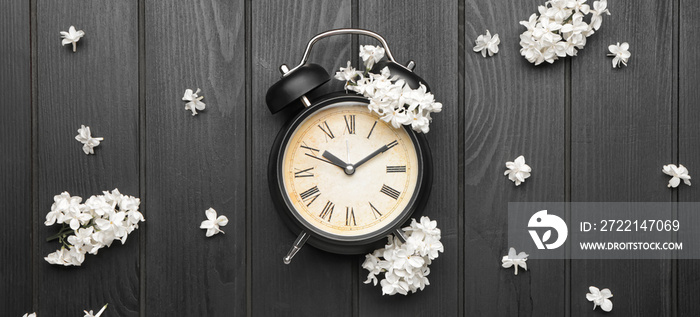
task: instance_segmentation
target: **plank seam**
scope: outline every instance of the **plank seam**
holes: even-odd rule
[[[465,197],[464,193],[466,177],[464,164],[465,158],[465,134],[466,132],[464,124],[458,124],[458,142],[457,146],[458,156],[457,162],[458,166],[457,197],[458,195],[458,224],[457,228],[458,246],[458,306],[457,308],[458,316],[464,316],[466,311],[465,291],[464,274],[465,267],[464,262],[465,253],[464,251],[466,240],[466,231],[464,227]],[[465,98],[466,84],[464,79],[466,74],[465,55],[465,4],[463,0],[457,0],[458,14],[457,50],[458,62],[458,99],[457,103],[458,113],[458,121],[466,122],[465,113]]]
[[[146,122],[146,90],[145,39],[146,35],[145,26],[145,0],[138,0],[138,66],[139,130],[139,195],[142,202],[146,201]],[[147,238],[146,233],[147,227],[143,226],[140,230],[139,235],[139,316],[146,317],[146,242]]]
[[[355,261],[351,261],[351,280],[352,289],[351,316],[358,317],[360,316],[360,303],[359,284],[361,265],[360,266],[361,257],[356,257]],[[359,5],[360,0],[351,0],[351,28],[359,28]],[[355,53],[359,51],[359,36],[354,34],[351,37],[351,57],[353,65],[359,65],[359,55]]]
[[[246,271],[246,280],[245,284],[246,298],[246,316],[250,317],[253,316],[252,298],[252,229],[252,187],[253,189],[252,178],[253,159],[252,122],[252,66],[253,62],[252,57],[252,0],[244,0],[245,30],[244,42],[245,48],[245,117],[245,146],[246,150],[245,163],[246,168],[245,173],[246,190],[245,191],[245,237],[246,241],[245,250],[246,257],[245,261]]]
[[[34,312],[38,312],[39,304],[38,294],[39,286],[38,269],[40,261],[40,248],[38,236],[39,221],[38,198],[38,173],[39,169],[38,158],[38,118],[37,111],[38,107],[37,102],[38,94],[37,90],[38,86],[37,55],[37,0],[30,0],[30,65],[30,78],[31,99],[30,103],[31,137],[30,155],[31,165],[31,217],[31,254],[30,269],[32,273],[32,307]]]
[[[676,18],[672,20],[676,27],[673,28],[672,43],[674,53],[672,58],[674,59],[672,66],[676,76],[673,77],[673,83],[675,96],[672,95],[672,108],[675,103],[675,133],[676,139],[674,143],[673,155],[676,159],[676,163],[680,164],[680,73],[680,42],[679,44],[681,26],[680,19],[681,19],[680,10],[681,0],[677,0],[672,3],[674,7],[672,15]],[[674,258],[671,262],[671,316],[678,316],[680,307],[678,296],[679,292],[679,260]],[[680,198],[679,191],[673,191],[672,197],[672,201],[679,202]],[[676,205],[672,211],[672,215],[673,219],[679,219],[678,206]],[[678,234],[673,232],[673,240],[678,241]]]
[[[571,194],[572,186],[571,182],[572,148],[572,62],[570,58],[566,58],[565,63],[564,79],[565,93],[564,125],[565,135],[564,139],[565,141],[564,176],[565,198],[565,202],[571,202]],[[571,316],[572,287],[571,280],[571,243],[568,239],[566,250],[567,256],[565,260],[565,314],[567,316]],[[571,211],[570,204],[566,204],[565,211],[565,215],[569,228],[571,228]]]

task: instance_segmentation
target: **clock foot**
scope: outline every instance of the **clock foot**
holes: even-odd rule
[[[306,231],[302,231],[295,241],[292,247],[289,251],[288,253],[283,259],[284,264],[290,264],[292,259],[296,254],[302,247],[308,239],[309,235]]]
[[[405,243],[407,238],[406,237],[403,232],[401,228],[399,228],[395,230],[394,233],[401,241],[401,242]]]

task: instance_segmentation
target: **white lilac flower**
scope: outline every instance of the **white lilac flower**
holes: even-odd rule
[[[365,45],[360,46],[360,51],[359,55],[362,59],[367,69],[371,69],[374,65],[376,63],[380,61],[384,57],[385,51],[384,47],[379,46]]]
[[[474,52],[480,52],[484,58],[488,52],[488,57],[498,53],[499,49],[498,46],[500,43],[499,35],[495,33],[492,37],[489,31],[490,30],[486,30],[486,35],[480,35],[476,38],[474,49],[473,47]]]
[[[103,139],[102,137],[93,138],[91,135],[90,126],[81,125],[81,128],[77,130],[79,134],[74,138],[83,144],[83,150],[85,154],[94,154],[93,148],[98,146]]]
[[[192,116],[198,115],[197,110],[201,111],[205,109],[206,104],[200,101],[205,97],[203,96],[198,96],[200,90],[198,87],[195,93],[190,89],[186,89],[185,93],[182,99],[184,101],[188,101],[184,109],[192,111]]]
[[[610,14],[605,0],[593,2],[593,9],[583,0],[552,0],[537,8],[539,13],[532,14],[527,21],[519,22],[527,29],[520,35],[521,55],[531,63],[539,65],[545,62],[552,63],[561,57],[577,55],[577,49],[583,49],[586,43],[586,37],[590,36],[600,28],[603,14]],[[585,17],[590,15],[590,19],[586,22]]]
[[[522,155],[517,157],[514,162],[506,162],[506,167],[509,169],[505,171],[504,175],[507,175],[510,180],[514,182],[517,187],[523,182],[524,182],[526,178],[530,177],[531,167],[525,164],[525,160]]]
[[[86,253],[97,254],[100,249],[111,244],[115,240],[126,241],[128,234],[138,227],[138,223],[145,221],[138,208],[140,202],[138,198],[121,194],[116,188],[112,193],[105,191],[103,195],[92,196],[81,205],[82,197],[72,196],[67,192],[55,196],[51,210],[47,215],[46,225],[49,226],[55,223],[62,224],[63,227],[59,233],[49,239],[58,239],[62,244],[62,248],[44,257],[49,264],[71,266],[79,266],[84,262]]]
[[[346,88],[349,83],[355,83],[356,78],[361,75],[361,73],[351,66],[351,62],[349,60],[347,63],[347,67],[340,67],[340,71],[339,71],[335,73],[335,78],[339,80],[347,82],[346,83]]]
[[[388,295],[401,294],[406,295],[410,292],[415,292],[423,290],[425,286],[430,284],[427,277],[430,272],[429,266],[433,260],[437,258],[440,252],[444,252],[444,248],[440,240],[440,231],[436,226],[436,222],[431,220],[427,217],[422,217],[420,222],[413,219],[410,226],[402,229],[407,237],[405,243],[393,236],[388,236],[388,242],[384,248],[376,250],[372,253],[367,254],[362,267],[369,272],[364,284],[373,283],[376,287],[378,280],[384,294]],[[383,273],[381,281],[376,277]]]
[[[594,303],[593,310],[599,305],[604,311],[609,312],[612,310],[613,306],[612,302],[609,298],[613,297],[611,291],[607,288],[600,290],[596,287],[590,285],[589,290],[591,292],[586,294],[586,298]]]
[[[86,317],[100,317],[103,312],[104,312],[108,305],[109,304],[105,304],[97,314],[93,314],[93,312],[91,309],[89,312],[86,310],[84,310],[85,315],[83,316]]]
[[[686,167],[681,164],[677,166],[673,164],[664,165],[662,171],[666,174],[672,177],[669,181],[668,185],[669,189],[671,187],[675,188],[679,186],[682,179],[686,185],[690,186],[691,185],[689,172]]]
[[[71,44],[72,42],[72,46],[73,52],[77,52],[76,51],[77,42],[85,35],[84,31],[80,30],[76,30],[74,26],[70,26],[69,30],[68,32],[62,31],[60,33],[63,39],[62,41],[62,45]]]
[[[207,229],[206,235],[208,238],[220,232],[225,233],[219,228],[227,225],[228,221],[227,217],[222,215],[217,217],[217,212],[212,208],[210,208],[205,211],[206,217],[207,215],[208,220],[203,221],[200,226],[201,229]]]
[[[610,52],[607,56],[613,57],[612,64],[613,68],[619,68],[621,63],[627,67],[627,62],[631,55],[629,51],[629,45],[626,41],[621,44],[619,42],[614,45],[610,45],[608,48]]]
[[[414,131],[425,133],[429,132],[429,125],[431,121],[431,113],[441,112],[443,107],[441,103],[435,101],[433,94],[427,91],[427,87],[421,82],[417,89],[413,89],[403,80],[396,76],[392,76],[388,68],[384,67],[378,74],[370,73],[371,66],[381,58],[385,52],[381,49],[381,56],[377,57],[380,47],[365,46],[361,51],[365,63],[366,69],[365,73],[354,70],[348,61],[347,67],[341,67],[334,77],[345,82],[345,88],[363,95],[369,99],[368,110],[377,113],[382,120],[390,124],[395,128],[399,128],[403,125],[410,125]]]
[[[515,249],[511,247],[508,254],[502,258],[502,267],[506,268],[515,267],[515,275],[519,274],[518,273],[518,267],[521,267],[527,271],[527,267],[526,263],[528,255],[524,252],[516,253]]]

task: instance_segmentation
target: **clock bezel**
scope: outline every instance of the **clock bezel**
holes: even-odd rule
[[[294,131],[304,120],[323,108],[343,102],[370,103],[367,98],[357,95],[340,92],[322,96],[312,102],[311,106],[304,109],[286,124],[280,131],[272,147],[268,164],[268,179],[270,191],[275,205],[285,223],[297,235],[303,230],[311,234],[308,243],[317,248],[334,253],[347,254],[358,254],[370,251],[383,244],[382,239],[404,225],[411,217],[422,213],[429,197],[432,185],[432,156],[424,135],[416,133],[407,126],[403,126],[415,148],[418,164],[418,175],[415,190],[406,207],[400,214],[381,230],[357,236],[345,236],[334,234],[324,231],[310,223],[301,216],[289,199],[284,187],[283,172],[282,168],[285,148],[293,135]]]

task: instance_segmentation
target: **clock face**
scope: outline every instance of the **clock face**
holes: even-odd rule
[[[339,102],[316,111],[296,126],[283,150],[280,175],[284,193],[296,214],[313,227],[323,232],[348,238],[375,233],[387,228],[410,207],[418,186],[421,165],[415,144],[404,128],[396,129],[368,111],[366,104],[355,102]]]

